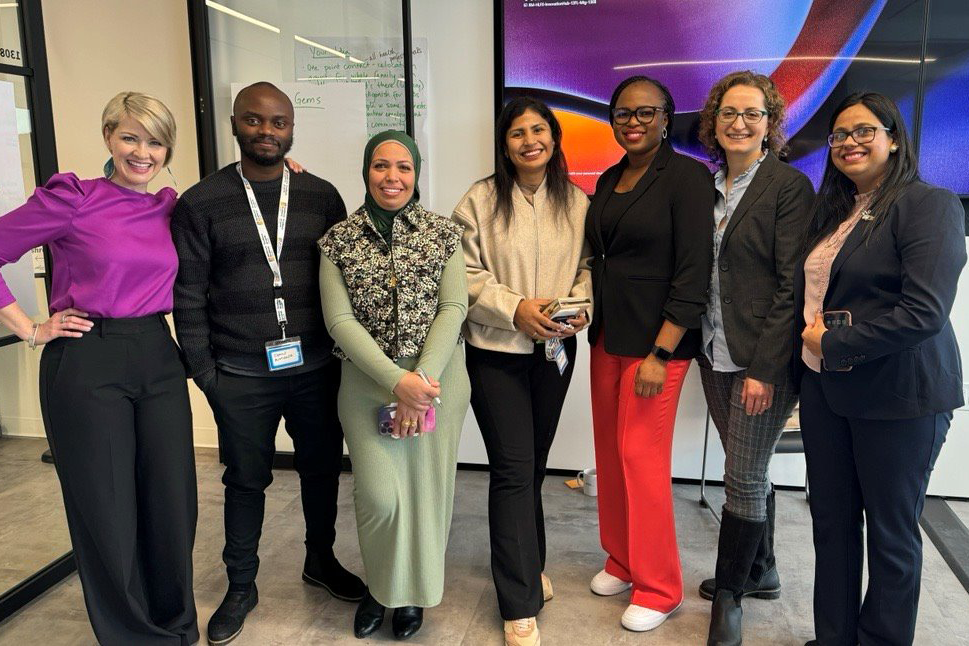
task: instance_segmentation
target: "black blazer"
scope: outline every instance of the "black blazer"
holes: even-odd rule
[[[840,416],[870,419],[903,419],[950,411],[963,405],[961,359],[949,316],[955,297],[959,275],[967,260],[963,208],[954,193],[918,181],[911,184],[891,208],[884,221],[867,236],[870,227],[862,220],[851,233],[832,265],[830,282],[823,306],[825,310],[850,310],[853,326],[826,332],[822,338],[822,353],[828,367],[853,367],[847,372],[821,370],[822,389],[831,409]],[[808,369],[800,359],[805,285],[802,256],[795,275],[796,323],[795,364],[799,374]]]
[[[664,319],[689,329],[674,353],[674,358],[687,359],[694,357],[699,347],[700,316],[705,310],[712,260],[711,239],[713,228],[714,189],[711,173],[702,163],[675,152],[665,141],[647,171],[632,191],[633,202],[617,222],[607,246],[602,235],[602,215],[604,206],[628,163],[626,157],[605,171],[598,181],[586,221],[586,236],[593,250],[592,270],[594,313],[589,331],[589,343],[595,343],[604,328],[604,349],[612,354],[644,358],[650,351]]]
[[[717,269],[719,275],[722,318],[730,357],[737,365],[747,367],[747,375],[763,382],[779,385],[789,381],[793,346],[790,331],[794,318],[794,271],[810,219],[814,192],[811,182],[804,174],[778,159],[773,153],[768,153],[730,218],[722,238]]]

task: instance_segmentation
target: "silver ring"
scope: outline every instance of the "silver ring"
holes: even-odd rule
[[[62,315],[60,319],[60,323],[63,325],[66,321],[67,315]]]

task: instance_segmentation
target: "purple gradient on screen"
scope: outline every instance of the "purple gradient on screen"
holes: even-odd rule
[[[726,73],[748,67],[769,75],[782,61],[713,63],[613,70],[616,65],[650,62],[727,60],[784,57],[800,33],[812,0],[738,0],[711,11],[717,5],[706,0],[600,0],[596,5],[524,8],[523,0],[506,0],[504,17],[505,61],[505,85],[509,87],[536,87],[607,103],[615,86],[626,77],[639,73],[654,77],[668,85],[680,111],[700,110],[711,85]]]
[[[886,4],[888,0],[881,0],[873,3],[870,9],[855,29],[852,35],[842,48],[836,55],[838,59],[832,61],[825,70],[804,93],[788,103],[786,130],[789,136],[799,131],[815,114],[851,64],[851,58],[858,53]]]
[[[962,195],[969,195],[969,172],[965,171],[969,156],[969,59],[964,59],[949,69],[947,77],[927,87],[923,105],[920,146],[920,170],[925,181],[946,187]]]

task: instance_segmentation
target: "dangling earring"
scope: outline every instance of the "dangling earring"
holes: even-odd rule
[[[114,164],[113,157],[109,157],[109,158],[103,167],[103,171],[104,177],[110,179],[114,173],[116,169]]]
[[[898,146],[894,144],[890,147],[890,153],[894,153],[898,151]]]
[[[662,132],[662,138],[665,139],[666,139],[668,134],[667,129],[665,126]]]

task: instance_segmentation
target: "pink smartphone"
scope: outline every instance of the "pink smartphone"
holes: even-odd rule
[[[378,433],[383,436],[390,436],[393,431],[393,421],[396,414],[397,406],[397,402],[394,402],[378,409]],[[423,428],[423,432],[433,432],[436,428],[436,418],[434,406],[433,406],[426,411]]]

